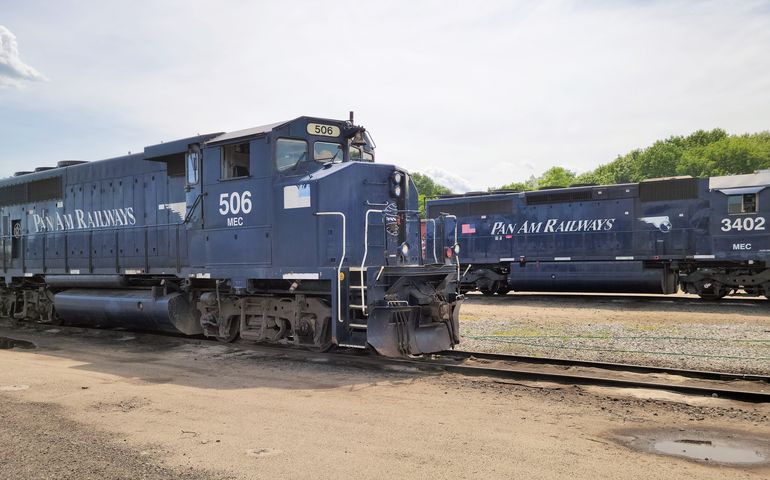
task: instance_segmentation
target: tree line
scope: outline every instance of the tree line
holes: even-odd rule
[[[752,173],[758,170],[770,169],[770,131],[732,136],[722,129],[707,130],[699,130],[687,136],[672,136],[664,140],[657,141],[648,147],[634,150],[594,169],[580,174],[565,167],[559,166],[552,167],[538,176],[532,176],[524,182],[512,182],[489,190],[507,189],[521,191],[537,190],[543,188],[593,184],[599,185],[638,182],[646,179],[687,175],[701,177]],[[412,176],[420,196],[421,211],[426,197],[452,193],[448,188],[437,183],[426,175],[415,172]]]
[[[647,148],[634,150],[594,169],[580,174],[561,166],[552,167],[539,176],[533,176],[525,182],[514,182],[497,188],[523,191],[552,187],[564,187],[583,184],[611,184],[637,182],[651,178],[689,175],[695,177],[703,177],[752,173],[758,170],[770,169],[770,132],[766,131],[751,134],[731,135],[720,128],[707,131],[701,129],[687,136],[672,136],[664,140],[657,141]]]

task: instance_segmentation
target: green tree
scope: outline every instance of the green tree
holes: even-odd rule
[[[419,193],[426,196],[432,196],[452,193],[449,188],[436,183],[433,179],[426,175],[415,172],[411,174],[411,176]]]
[[[415,172],[411,174],[412,181],[414,182],[418,192],[418,200],[421,219],[425,217],[425,205],[426,197],[430,197],[452,193],[450,189],[435,182],[433,179],[426,175]]]
[[[545,171],[539,178],[537,183],[538,188],[551,187],[567,187],[575,182],[576,177],[576,173],[567,169],[562,167],[555,166]]]

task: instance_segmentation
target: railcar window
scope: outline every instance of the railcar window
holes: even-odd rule
[[[248,142],[243,144],[227,145],[222,148],[221,179],[229,179],[249,176],[249,156],[250,150]]]
[[[308,158],[308,145],[304,140],[282,139],[277,139],[276,144],[275,156],[276,168],[280,171],[284,171],[294,167]]]
[[[343,150],[341,144],[324,142],[314,142],[314,160],[318,162],[341,162],[343,159]]]
[[[756,192],[751,194],[733,195],[728,195],[728,214],[757,213],[757,196]]]

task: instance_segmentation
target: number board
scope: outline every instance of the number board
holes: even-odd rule
[[[307,126],[307,132],[311,135],[323,136],[334,137],[339,137],[341,134],[340,128],[336,126],[332,125],[319,124],[315,123],[309,123]]]

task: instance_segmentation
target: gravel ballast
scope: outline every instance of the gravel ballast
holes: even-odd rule
[[[462,307],[461,316],[462,350],[650,365],[680,368],[770,375],[770,301],[763,299],[730,298],[717,302],[686,295],[662,296],[573,294],[513,294],[489,297],[471,293]]]

